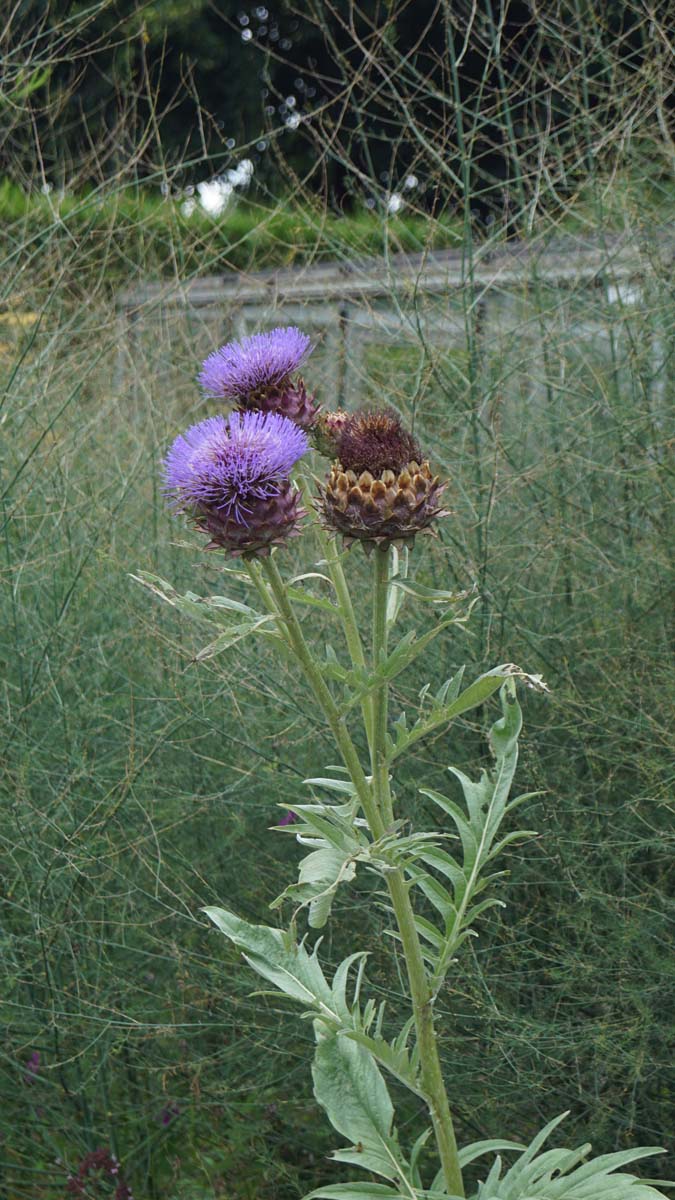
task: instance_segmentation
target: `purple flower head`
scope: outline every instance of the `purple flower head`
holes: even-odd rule
[[[166,457],[164,467],[167,492],[173,493],[175,507],[206,509],[246,527],[247,518],[256,502],[279,495],[295,463],[308,450],[308,441],[303,431],[289,420],[277,414],[254,411],[207,418],[176,438]]]
[[[311,339],[294,326],[277,328],[267,333],[256,334],[245,338],[238,342],[227,343],[207,357],[198,378],[206,393],[213,396],[231,399],[245,398],[253,393],[276,387],[301,365],[311,351]]]
[[[295,823],[300,820],[299,816],[293,810],[288,810],[284,816],[278,821],[278,827],[284,827]]]

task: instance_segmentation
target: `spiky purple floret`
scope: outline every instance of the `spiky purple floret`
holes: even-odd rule
[[[259,390],[274,387],[299,368],[312,349],[310,338],[295,326],[277,328],[267,333],[256,334],[245,338],[240,342],[229,342],[207,357],[198,378],[201,385],[207,394],[217,397],[235,399],[248,396]]]
[[[166,457],[164,465],[166,488],[173,496],[173,504],[180,509],[203,506],[215,512],[221,512],[243,525],[247,524],[246,516],[255,501],[278,495],[295,463],[308,450],[308,441],[304,431],[280,414],[254,411],[207,418],[176,438]]]

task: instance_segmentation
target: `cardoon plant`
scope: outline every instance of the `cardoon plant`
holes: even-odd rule
[[[223,907],[206,908],[207,916],[242,952],[250,967],[312,1019],[316,1042],[312,1068],[315,1096],[345,1144],[332,1157],[362,1171],[360,1182],[330,1182],[309,1195],[340,1200],[460,1200],[466,1196],[465,1168],[483,1162],[471,1200],[664,1200],[662,1191],[622,1168],[658,1149],[644,1148],[589,1158],[590,1146],[543,1148],[563,1117],[556,1117],[526,1146],[508,1137],[458,1146],[446,1080],[441,1067],[434,1018],[436,996],[486,909],[503,902],[504,887],[495,864],[505,847],[533,832],[513,827],[512,815],[529,795],[511,796],[521,728],[518,683],[546,691],[541,679],[512,664],[499,664],[466,686],[462,669],[435,688],[422,686],[417,711],[389,719],[389,688],[443,632],[468,620],[473,603],[464,595],[424,587],[408,577],[409,547],[446,514],[439,503],[445,483],[433,472],[424,449],[391,410],[322,415],[318,443],[335,459],[313,505],[316,533],[323,540],[322,579],[332,590],[329,612],[343,634],[343,655],[317,644],[303,606],[317,601],[302,589],[308,575],[288,582],[282,569],[285,537],[298,529],[298,495],[289,473],[308,445],[304,434],[281,415],[266,412],[210,418],[175,440],[165,462],[166,484],[178,509],[188,512],[211,538],[210,547],[243,557],[245,577],[260,607],[222,597],[179,596],[169,583],[148,574],[138,578],[162,599],[217,628],[217,636],[197,657],[219,654],[246,635],[265,637],[268,651],[294,659],[336,744],[340,767],[318,767],[306,802],[296,801],[278,825],[307,851],[296,879],[270,907],[291,914],[279,925],[253,925]],[[397,1032],[387,1031],[385,1009],[366,994],[366,949],[355,949],[328,979],[310,933],[327,925],[336,893],[364,869],[382,878],[407,970],[410,1017]],[[449,765],[454,784],[450,795],[421,787],[439,813],[439,829],[413,829],[399,815],[396,780],[400,761],[415,744],[487,701],[499,692],[500,711],[487,736],[494,766],[474,778]],[[211,393],[237,399],[284,386],[304,344],[298,330],[232,343],[207,360],[201,379]],[[369,634],[358,627],[337,539],[361,544],[372,558],[372,617]],[[387,1075],[414,1093],[428,1117],[412,1146],[399,1139]],[[436,613],[421,632],[395,633],[402,606],[414,601]],[[431,1140],[437,1165],[424,1176],[420,1151]]]

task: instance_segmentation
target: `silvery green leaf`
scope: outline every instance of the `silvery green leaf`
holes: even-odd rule
[[[508,1140],[494,1139],[486,1139],[468,1145],[462,1148],[457,1155],[462,1169],[484,1154],[505,1150],[524,1151],[526,1147],[521,1143]],[[438,1186],[442,1180],[438,1176],[434,1186]]]
[[[457,907],[448,889],[432,876],[420,871],[419,875],[415,874],[412,877],[415,883],[437,911],[446,925],[455,921],[457,914]]]
[[[339,1183],[322,1187],[306,1195],[303,1200],[352,1200],[464,1200],[464,1198],[446,1191],[426,1190],[413,1187],[402,1190],[375,1183],[364,1182],[362,1183]]]
[[[407,547],[403,547],[400,551],[392,546],[390,553],[391,557],[390,576],[392,582],[396,577],[403,581],[407,578],[409,562],[409,552]],[[387,630],[391,629],[398,618],[404,597],[400,589],[390,588],[387,595],[386,618]]]
[[[182,595],[169,583],[158,576],[145,572],[130,576],[162,600],[186,615],[201,622],[222,630],[215,639],[196,654],[196,662],[211,658],[228,649],[251,633],[262,632],[271,637],[278,637],[269,626],[275,621],[271,614],[260,614],[248,605],[224,596],[201,597],[190,591]],[[231,621],[233,616],[244,618],[235,622]]]
[[[419,1136],[413,1146],[410,1157],[410,1165],[414,1183],[417,1188],[421,1188],[422,1186],[418,1165],[421,1152],[428,1141],[433,1131],[431,1125]]]
[[[367,846],[367,842],[355,831],[353,806],[326,806],[295,805],[294,812],[302,817],[302,823],[294,827],[297,833],[316,838],[317,834],[325,842],[348,854],[354,853]]]
[[[306,572],[295,576],[289,580],[289,585],[294,585],[298,583],[303,582],[308,579],[317,579],[328,584],[332,588],[334,587],[333,582],[329,576],[320,572],[312,571],[310,572]]]
[[[196,653],[195,660],[200,662],[212,658],[229,649],[239,641],[269,624],[275,619],[270,615],[262,615],[255,618],[232,626],[218,635],[216,639]]]
[[[344,677],[346,683],[357,689],[341,707],[340,712],[344,713],[385,682],[389,682],[414,662],[419,655],[439,634],[452,625],[463,624],[468,617],[464,615],[444,618],[438,621],[434,627],[418,638],[414,629],[408,632],[374,671],[366,672],[362,670],[347,672]]]
[[[478,848],[478,838],[471,823],[457,803],[432,789],[421,788],[420,793],[430,799],[446,813],[450,816],[458,832],[461,842],[464,856],[463,865],[465,873],[467,864],[475,859]],[[472,788],[471,781],[463,777]]]
[[[435,706],[440,707],[447,703],[452,702],[459,694],[463,677],[465,670],[465,666],[461,666],[455,675],[450,677],[438,690],[434,698]]]
[[[245,959],[254,970],[283,993],[302,1003],[330,1026],[357,1042],[398,1079],[420,1095],[415,1062],[410,1060],[407,1044],[413,1023],[411,1019],[391,1045],[379,1036],[369,1037],[358,1009],[364,954],[352,954],[337,968],[331,988],[318,963],[316,949],[310,954],[302,944],[296,944],[287,933],[268,927],[251,925],[222,908],[210,907],[203,910],[214,923],[244,954]],[[355,985],[351,1008],[347,1001],[346,989],[349,970],[357,960],[362,960]]]
[[[475,1200],[665,1200],[664,1194],[652,1187],[652,1181],[641,1181],[634,1175],[621,1172],[620,1168],[645,1157],[662,1152],[659,1147],[640,1148],[603,1155],[584,1163],[592,1147],[587,1144],[573,1149],[559,1147],[541,1152],[544,1143],[567,1113],[552,1121],[537,1135],[508,1170],[503,1174],[501,1159],[497,1158],[485,1181],[479,1185]],[[507,1148],[506,1144],[500,1144],[499,1148]]]
[[[191,593],[186,593],[190,598],[206,605],[211,608],[236,612],[252,616],[256,615],[254,610],[248,605],[228,597],[218,595],[206,598],[201,598]]]
[[[316,1017],[324,1028],[340,1034],[339,1041],[354,1048],[322,1052],[322,1060],[336,1056],[343,1069],[358,1052],[356,1062],[362,1064],[358,1074],[375,1106],[375,1115],[383,1128],[390,1129],[392,1112],[386,1088],[376,1065],[377,1061],[395,1077],[423,1099],[424,1094],[419,1085],[417,1055],[409,1053],[407,1044],[414,1024],[412,1017],[390,1045],[379,1033],[382,1005],[374,1036],[367,1033],[376,1009],[370,1000],[361,1016],[358,1005],[365,953],[352,954],[337,968],[331,988],[317,960],[316,949],[310,954],[302,944],[296,944],[287,933],[268,927],[251,925],[222,908],[212,907],[203,910],[219,929],[243,952],[245,959],[254,970],[281,992],[299,1002]],[[350,1007],[346,993],[350,969],[356,962],[360,963]],[[393,1143],[386,1152],[388,1163],[396,1159],[402,1173],[405,1166],[397,1146]],[[328,1096],[329,1084],[325,1080],[321,1086]],[[336,1125],[337,1130],[351,1136],[346,1129]]]
[[[310,954],[303,945],[294,943],[287,934],[277,929],[265,926],[252,925],[224,909],[217,907],[207,907],[202,910],[210,919],[243,953],[246,960],[256,972],[273,984],[278,990],[307,1005],[317,1007],[328,1016],[340,1022],[332,1007],[332,992],[320,966],[315,951]]]
[[[332,987],[333,1002],[336,1009],[345,1020],[350,1020],[352,1007],[358,1005],[359,993],[365,965],[369,952],[361,951],[349,955],[338,967],[333,978]],[[347,1000],[346,990],[350,971],[357,961],[359,965],[352,1003],[351,1007]]]
[[[168,582],[153,574],[146,572],[139,572],[130,576],[163,601],[185,613],[201,621],[222,626],[221,612],[231,611],[254,617],[260,615],[247,605],[220,596],[208,598],[201,597],[189,591],[182,595]]]
[[[408,868],[417,859],[423,858],[427,849],[437,844],[445,835],[440,833],[422,832],[402,836],[400,831],[405,822],[394,822],[390,828],[394,830],[371,844],[369,854],[371,866],[380,873],[385,874],[398,867]]]
[[[345,872],[345,878],[353,878],[355,871],[353,863],[340,852],[333,847],[326,847],[314,851],[303,860],[300,866],[299,877],[299,883],[308,885],[312,887],[317,884],[322,885],[329,881],[332,886],[339,877],[341,872]]]
[[[410,1172],[393,1133],[393,1105],[383,1077],[370,1053],[362,1046],[350,1039],[326,1033],[319,1027],[317,1031],[318,1042],[312,1069],[315,1096],[326,1112],[334,1128],[351,1142],[352,1146],[337,1152],[343,1161],[362,1161],[365,1168],[394,1181]]]
[[[458,1151],[459,1164],[462,1169],[483,1155],[502,1150],[524,1151],[525,1147],[522,1143],[499,1139],[486,1139],[467,1145]],[[445,1180],[442,1167],[437,1173],[432,1183],[432,1191],[442,1192]],[[496,1161],[501,1164],[501,1158]]]
[[[397,1190],[383,1184],[364,1182],[362,1183],[338,1183],[322,1187],[306,1195],[302,1200],[401,1200],[401,1193]]]
[[[455,890],[461,890],[465,883],[465,876],[462,869],[454,858],[444,850],[436,846],[430,846],[425,850],[423,861],[437,870],[451,882]]]
[[[407,1043],[414,1024],[414,1018],[410,1018],[396,1038],[390,1043],[377,1033],[373,1037],[362,1029],[355,1028],[351,1031],[345,1030],[344,1036],[356,1041],[369,1051],[381,1066],[413,1092],[424,1099],[424,1095],[418,1075],[417,1050],[409,1051]]]
[[[398,738],[395,744],[390,746],[390,762],[395,759],[411,745],[439,727],[481,704],[500,688],[506,679],[533,679],[513,664],[502,664],[483,674],[456,697],[445,704],[435,706],[428,716],[420,717],[404,736]]]
[[[298,883],[289,885],[270,907],[275,908],[286,898],[296,901],[303,907],[309,906],[308,921],[311,928],[323,928],[327,921],[337,889],[341,883],[350,882],[354,877],[356,870],[356,861],[363,852],[357,846],[355,851],[346,852],[331,846],[323,845],[308,855],[300,864]]]
[[[305,778],[304,783],[318,789],[322,789],[345,793],[351,795],[355,795],[355,788],[353,783],[349,780],[336,779],[328,777]]]
[[[294,587],[287,585],[287,594],[289,598],[294,604],[297,603],[317,608],[333,613],[338,611],[337,606],[331,601],[323,597],[318,597],[300,588]]]
[[[495,767],[491,772],[483,771],[479,780],[474,781],[456,768],[448,767],[462,785],[464,806],[432,789],[420,789],[422,794],[431,799],[452,822],[461,843],[461,862],[437,846],[422,847],[415,865],[404,864],[413,887],[419,887],[443,922],[439,928],[421,916],[417,918],[418,931],[425,942],[424,956],[432,965],[434,987],[440,984],[456,952],[468,936],[474,936],[474,924],[487,909],[503,903],[492,895],[479,900],[479,896],[500,874],[484,870],[497,853],[515,839],[530,835],[531,831],[518,830],[498,839],[500,827],[505,817],[517,803],[508,800],[518,755],[518,740],[522,719],[516,695],[515,679],[509,677],[501,683],[500,695],[502,714],[490,730],[490,741],[496,757]],[[436,877],[438,872],[450,886]],[[434,959],[429,947],[433,947],[436,955]]]
[[[387,1153],[378,1147],[361,1142],[355,1146],[345,1147],[332,1152],[331,1157],[333,1161],[361,1167],[364,1171],[368,1171],[390,1180],[395,1171],[392,1167],[391,1159]]]
[[[414,596],[420,600],[436,604],[450,605],[467,599],[471,594],[470,589],[458,592],[431,588],[414,580],[403,578],[391,578],[390,585]]]
[[[437,929],[432,923],[425,918],[417,914],[413,917],[419,935],[433,946],[441,954],[445,946],[445,938],[442,932]]]
[[[325,1036],[319,1035],[313,1067],[314,1088],[317,1099],[325,1109],[335,1129],[355,1144],[364,1138],[375,1144],[384,1143],[391,1137],[394,1113],[393,1105],[383,1078],[372,1057],[365,1049],[351,1041],[330,1034]]]
[[[370,858],[370,843],[356,823],[357,800],[353,795],[353,786],[342,780],[312,780],[317,785],[336,785],[334,790],[351,796],[350,800],[342,804],[315,803],[311,804],[294,804],[293,809],[300,821],[288,829],[300,844],[310,848],[311,852],[300,864],[298,882],[290,885],[269,906],[275,910],[287,899],[309,908],[308,918],[311,928],[322,928],[327,921],[338,886],[353,879],[358,861],[364,861]]]

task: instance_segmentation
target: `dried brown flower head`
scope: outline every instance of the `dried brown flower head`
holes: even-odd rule
[[[353,470],[357,475],[367,470],[374,475],[379,475],[386,470],[398,472],[410,461],[421,461],[421,452],[415,437],[405,429],[398,414],[390,409],[358,412],[348,419],[339,437],[337,457],[345,470]]]

